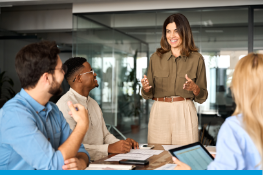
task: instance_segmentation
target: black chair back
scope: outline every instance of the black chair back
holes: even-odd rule
[[[0,108],[2,108],[4,104],[5,104],[7,100],[3,99],[0,99]]]

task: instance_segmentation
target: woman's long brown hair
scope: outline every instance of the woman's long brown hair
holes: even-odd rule
[[[173,23],[173,21],[176,25],[177,29],[179,35],[182,40],[182,44],[181,55],[187,56],[188,57],[189,56],[191,52],[195,52],[199,50],[197,48],[195,45],[191,29],[189,23],[187,19],[183,14],[178,13],[176,14],[170,15],[164,22],[162,30],[162,37],[160,42],[161,48],[157,48],[156,52],[159,57],[162,57],[163,54],[170,51],[171,49],[171,47],[168,42],[166,36],[166,28],[169,23]]]

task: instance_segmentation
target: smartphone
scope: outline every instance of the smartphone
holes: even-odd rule
[[[154,148],[154,145],[150,145],[144,144],[139,148],[142,149],[150,149]]]
[[[120,160],[119,163],[122,164],[132,164],[145,165],[149,164],[149,161],[147,160],[137,160],[123,159],[124,160]]]

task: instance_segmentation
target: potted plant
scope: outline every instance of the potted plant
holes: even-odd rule
[[[14,84],[13,80],[7,76],[6,75],[6,71],[4,71],[0,73],[0,99],[3,99],[8,100],[15,96],[15,94],[16,94],[14,90],[13,91]]]

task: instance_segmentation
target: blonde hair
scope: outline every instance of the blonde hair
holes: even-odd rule
[[[243,116],[243,122],[245,129],[249,135],[251,137],[259,152],[261,157],[261,162],[259,162],[259,166],[261,163],[261,169],[263,166],[262,162],[263,154],[263,54],[258,54],[251,53],[241,59],[236,66],[233,76],[232,83],[231,87],[236,104],[236,108],[233,115],[242,114]]]

